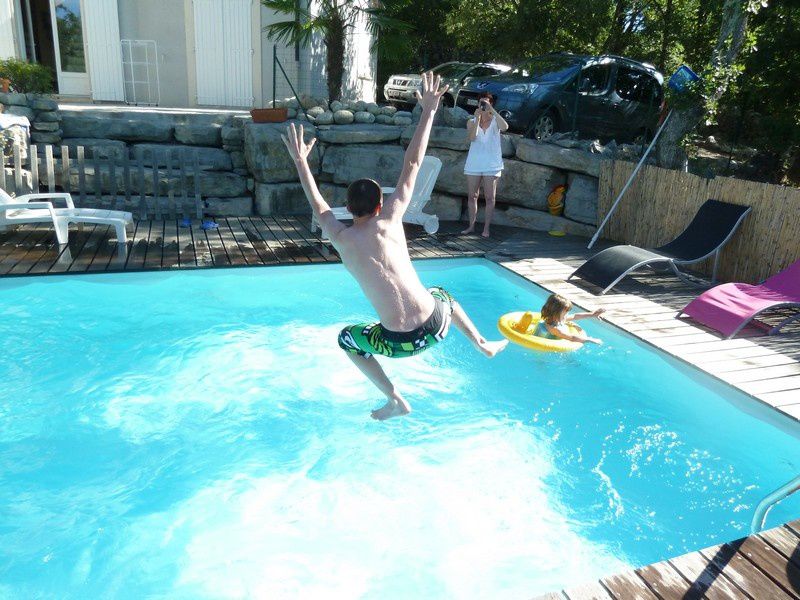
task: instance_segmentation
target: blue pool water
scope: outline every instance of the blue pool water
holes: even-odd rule
[[[336,333],[347,322],[370,319],[373,312],[340,265],[0,280],[0,598],[523,598],[744,535],[756,501],[800,470],[798,428],[738,393],[655,352],[604,323],[587,322],[587,329],[607,342],[569,354],[540,354],[513,347],[491,362],[481,357],[454,329],[445,343],[415,358],[384,362],[416,409],[410,417],[381,424],[369,420],[369,410],[383,402],[336,346]],[[484,260],[418,262],[423,281],[444,286],[458,298],[484,332],[496,337],[495,318],[506,311],[540,307],[547,293]],[[769,525],[800,516],[800,500],[789,500],[770,514]]]

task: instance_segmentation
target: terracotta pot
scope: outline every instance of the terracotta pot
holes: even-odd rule
[[[11,90],[10,89],[11,80],[7,78],[0,78],[0,91],[2,91],[2,93],[7,93]]]
[[[288,108],[267,108],[265,109],[252,109],[250,112],[254,123],[277,123],[286,121],[288,116]]]

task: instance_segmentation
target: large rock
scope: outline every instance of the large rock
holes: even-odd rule
[[[315,120],[315,124],[320,125],[331,125],[334,121],[334,117],[332,111],[324,111],[317,116]]]
[[[547,205],[546,198],[554,186],[566,183],[564,175],[558,171],[550,168],[512,160],[505,160],[503,172],[498,183],[496,200],[540,210],[546,210]],[[435,186],[435,190],[458,195],[466,195],[467,181],[463,169],[467,154],[451,150],[432,148],[428,153],[441,159],[443,165]]]
[[[389,105],[381,107],[381,109],[380,114],[392,117],[393,116],[398,112],[398,109],[394,106]]]
[[[575,222],[564,218],[551,215],[547,212],[512,206],[505,210],[495,210],[492,224],[517,227],[539,231],[562,231],[568,234],[590,237],[595,233],[596,228],[591,226]],[[479,220],[482,221],[482,215],[479,213]]]
[[[35,118],[37,122],[61,122],[61,113],[54,111],[45,111],[43,112],[38,112]]]
[[[120,112],[92,110],[68,110],[62,110],[62,126],[65,138],[87,138],[110,139],[136,142],[137,141],[166,142],[172,141],[175,125],[174,115],[168,113],[148,112]]]
[[[521,139],[517,141],[516,158],[531,163],[549,166],[564,170],[587,174],[595,177],[599,176],[601,165],[603,159],[600,155],[574,149],[564,148],[551,144],[538,142],[527,139]]]
[[[181,144],[220,147],[222,142],[221,131],[221,125],[212,123],[203,123],[189,122],[175,125],[174,134],[176,140]]]
[[[29,103],[27,96],[23,93],[9,92],[7,93],[0,93],[0,103],[8,106],[12,105],[17,106],[23,106],[27,107]]]
[[[306,111],[307,116],[315,118],[325,112],[324,108],[320,106],[313,106]]]
[[[457,107],[442,107],[436,112],[441,114],[442,124],[447,127],[458,128],[462,129],[466,128],[467,122],[471,115],[468,112],[461,108],[456,106]]]
[[[243,197],[223,198],[211,197],[204,199],[204,212],[219,217],[241,217],[253,215],[254,203],[252,196],[245,196]]]
[[[135,144],[132,149],[132,158],[137,161],[142,160],[146,166],[152,166],[167,167],[167,154],[170,158],[171,167],[175,170],[182,162],[193,166],[195,153],[198,158],[200,166],[205,169],[221,171],[231,170],[233,166],[230,154],[221,149],[198,146],[170,145],[161,144]]]
[[[58,122],[35,121],[32,125],[32,127],[35,131],[54,132],[60,129],[60,126]]]
[[[123,141],[86,138],[70,138],[63,139],[61,145],[68,147],[70,156],[73,162],[77,160],[77,147],[84,147],[84,157],[88,159],[92,158],[96,155],[100,158],[106,159],[110,157],[121,160],[128,155],[127,145]]]
[[[440,220],[451,221],[456,221],[460,219],[462,206],[462,202],[466,198],[453,196],[435,192],[431,195],[431,199],[424,209],[425,213],[436,215]]]
[[[457,129],[441,126],[434,126],[431,130],[428,146],[462,151],[467,152],[470,146],[466,129]],[[511,136],[501,135],[501,143],[502,155],[505,157],[513,157],[515,154],[515,146],[512,140]],[[406,146],[410,141],[416,129],[416,125],[411,125],[403,129],[401,139]]]
[[[377,116],[377,115],[381,114],[381,107],[376,103],[368,103],[366,107],[367,112]]]
[[[35,144],[60,144],[63,134],[63,133],[60,129],[52,132],[34,131],[31,134],[31,142]]]
[[[375,119],[375,115],[367,111],[360,111],[355,113],[354,117],[355,123],[368,124],[374,123]]]
[[[383,186],[391,186],[395,185],[403,165],[404,149],[398,145],[353,144],[355,145],[333,145],[327,148],[322,165],[323,173],[330,175],[334,183],[349,185],[354,180],[362,178],[373,178]]]
[[[257,181],[264,183],[274,183],[294,181],[298,180],[296,168],[280,136],[286,131],[287,123],[271,124],[258,124],[250,123],[245,126],[245,157],[249,169]],[[309,163],[313,172],[317,170],[322,152],[322,144],[316,144],[309,157]],[[317,135],[316,127],[306,124],[304,126],[304,137],[307,142]]]
[[[401,128],[397,127],[389,127],[366,124],[353,124],[351,125],[344,125],[318,130],[318,136],[319,140],[326,143],[335,144],[377,143],[400,140]]]
[[[48,97],[35,94],[28,94],[28,104],[34,111],[55,111],[58,109],[58,105],[56,101]]]
[[[382,113],[376,116],[375,121],[377,124],[388,125],[393,125],[393,117]]]
[[[567,190],[565,198],[565,205],[564,216],[571,220],[592,225],[597,225],[598,185],[598,178],[575,173],[569,173],[567,179]]]
[[[335,124],[349,124],[354,122],[354,114],[349,110],[342,109],[335,111],[333,114]]]
[[[35,117],[35,111],[34,111],[26,106],[16,105],[6,105],[4,112],[7,114],[26,117],[30,122],[33,122]]]
[[[280,215],[311,215],[311,210],[301,183],[279,183],[275,184],[257,183],[255,193],[255,210],[256,214],[267,216]]]
[[[223,144],[231,146],[242,146],[244,139],[244,132],[242,126],[236,126],[226,125],[221,128],[221,136]]]

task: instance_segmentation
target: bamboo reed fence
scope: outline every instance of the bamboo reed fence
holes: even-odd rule
[[[671,240],[685,229],[703,202],[710,199],[751,206],[752,210],[720,255],[719,281],[733,281],[757,283],[800,259],[800,189],[723,177],[708,179],[680,171],[644,166],[623,198],[602,234],[609,239],[642,247],[657,247]],[[622,161],[604,161],[599,179],[598,220],[603,219],[635,167],[634,163]],[[696,269],[706,274],[711,274],[711,261],[706,261]]]

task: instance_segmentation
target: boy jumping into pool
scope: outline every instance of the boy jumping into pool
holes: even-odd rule
[[[373,419],[382,420],[408,414],[412,408],[388,378],[374,354],[397,358],[418,354],[446,338],[451,321],[486,357],[492,357],[505,348],[507,341],[488,341],[481,335],[460,306],[444,289],[437,287],[425,289],[410,261],[402,218],[409,204],[417,175],[425,153],[435,112],[447,86],[439,90],[440,78],[427,72],[423,77],[421,94],[417,91],[417,97],[423,109],[420,120],[405,155],[403,167],[394,193],[384,203],[380,185],[372,179],[360,179],[350,184],[347,194],[347,208],[353,216],[353,226],[347,227],[334,217],[328,205],[319,192],[306,159],[317,140],[304,141],[302,124],[297,130],[292,123],[283,139],[295,163],[308,201],[325,234],[339,254],[344,265],[354,277],[378,314],[381,322],[352,325],[341,330],[338,341],[353,362],[387,398],[386,405],[371,412]]]

